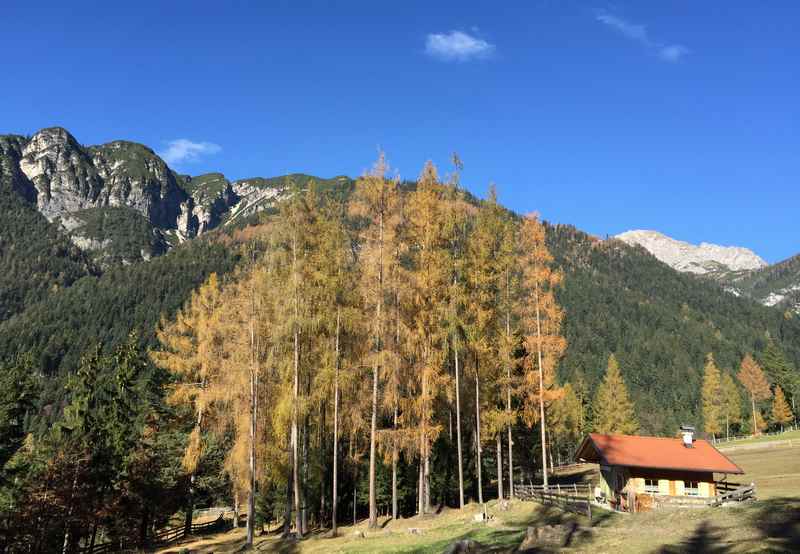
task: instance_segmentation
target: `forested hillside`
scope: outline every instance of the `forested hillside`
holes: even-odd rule
[[[701,425],[700,400],[705,355],[712,351],[722,369],[733,376],[744,354],[765,352],[770,337],[779,344],[796,367],[800,361],[800,323],[797,317],[730,294],[715,282],[675,271],[640,248],[615,240],[601,241],[569,226],[548,227],[548,241],[557,261],[565,270],[566,279],[557,295],[566,312],[565,331],[569,346],[560,367],[562,378],[574,383],[584,378],[589,391],[594,390],[604,371],[608,353],[615,352],[634,399],[643,430],[668,435],[674,433],[681,423]]]
[[[745,273],[730,280],[729,284],[738,292],[775,308],[800,313],[800,254],[778,263],[755,271]]]
[[[26,200],[25,195],[30,192],[24,186],[15,161],[20,155],[23,137],[0,137],[0,322],[51,292],[68,286],[81,277],[95,273],[95,269],[89,259],[57,226],[52,224]]]

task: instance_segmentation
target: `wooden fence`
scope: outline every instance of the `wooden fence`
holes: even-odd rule
[[[756,487],[754,483],[747,485],[729,482],[716,482],[717,495],[709,500],[708,505],[716,507],[728,502],[739,502],[756,499]]]
[[[567,511],[586,516],[592,521],[591,488],[590,484],[583,484],[561,485],[557,484],[546,487],[542,485],[514,485],[514,492],[516,497],[522,500],[535,501],[543,504],[555,506]]]
[[[168,544],[182,539],[186,537],[186,529],[184,525],[162,529],[149,538],[149,543],[151,546]],[[78,550],[79,554],[104,554],[112,552],[120,552],[136,549],[136,545],[130,544],[123,542],[106,542],[101,544],[97,544],[92,548],[86,546]],[[224,529],[226,524],[223,516],[221,513],[216,520],[197,524],[192,524],[190,535],[199,535]]]

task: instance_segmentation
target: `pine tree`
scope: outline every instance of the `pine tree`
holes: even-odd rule
[[[722,420],[724,416],[724,412],[723,403],[724,399],[722,393],[720,372],[715,363],[713,353],[708,353],[706,361],[702,391],[702,410],[705,432],[711,434],[714,439],[721,430]]]
[[[741,396],[739,390],[730,374],[726,373],[722,374],[721,383],[721,387],[723,402],[722,406],[725,419],[726,438],[730,439],[730,424],[741,424]]]
[[[771,397],[771,393],[768,381],[761,368],[749,354],[746,354],[741,363],[740,370],[737,376],[739,380],[748,392],[750,396],[753,422],[753,435],[759,434],[764,427],[763,420],[759,423],[760,414],[755,403],[765,400]]]
[[[638,430],[638,422],[635,415],[634,406],[630,398],[615,355],[611,354],[608,361],[607,371],[603,380],[597,391],[593,405],[594,409],[593,427],[596,432],[608,434],[635,434]]]
[[[545,416],[546,404],[558,398],[562,392],[556,387],[555,376],[556,365],[566,349],[566,341],[561,335],[561,325],[564,313],[557,303],[554,292],[563,279],[561,272],[553,269],[553,258],[545,244],[545,227],[534,214],[524,217],[520,233],[520,252],[522,252],[523,283],[527,297],[523,307],[525,335],[524,343],[526,354],[523,361],[526,398],[524,416],[529,425],[539,422],[544,486],[548,486],[546,426]]]
[[[785,399],[784,393],[780,387],[776,385],[773,400],[771,412],[771,422],[780,426],[782,431],[784,426],[785,425],[793,420],[793,415],[789,406]]]

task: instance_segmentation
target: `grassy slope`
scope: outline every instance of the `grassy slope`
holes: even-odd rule
[[[742,480],[755,480],[761,500],[735,507],[694,510],[665,511],[626,515],[601,512],[596,515],[593,530],[578,533],[565,551],[590,553],[641,552],[787,552],[800,550],[800,451],[796,448],[750,450],[728,455],[748,473]],[[488,512],[495,517],[489,524],[474,523],[471,516],[478,511],[476,504],[462,510],[445,510],[440,515],[421,520],[414,518],[386,523],[384,528],[368,532],[365,522],[340,528],[341,536],[335,539],[323,538],[319,533],[300,543],[282,541],[276,534],[257,538],[259,552],[348,553],[389,552],[438,553],[457,540],[470,538],[482,544],[487,552],[512,552],[522,540],[526,527],[576,520],[585,527],[586,519],[528,502],[515,502],[508,511],[500,511],[495,502],[490,502]],[[193,552],[234,552],[242,547],[245,530],[240,529],[160,551],[176,553],[187,547]],[[408,527],[424,528],[424,535],[410,535]],[[354,536],[354,531],[363,531],[367,537]]]

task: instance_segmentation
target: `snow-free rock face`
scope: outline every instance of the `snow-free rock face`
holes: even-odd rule
[[[100,146],[84,148],[64,129],[56,127],[41,130],[33,136],[23,148],[19,168],[36,189],[36,204],[39,211],[51,221],[63,215],[90,208],[107,207],[129,207],[139,212],[155,226],[168,229],[182,227],[181,232],[190,235],[196,230],[196,223],[180,217],[182,212],[191,212],[191,206],[181,207],[191,199],[179,186],[174,174],[154,152],[141,145],[125,141],[116,141]]]
[[[745,271],[759,269],[768,265],[764,260],[747,248],[722,246],[706,243],[695,245],[673,239],[657,231],[639,230],[633,230],[621,234],[614,237],[629,244],[642,246],[661,261],[681,272],[688,272],[702,275],[712,273]]]

